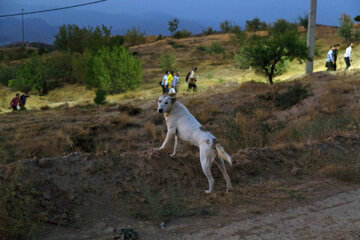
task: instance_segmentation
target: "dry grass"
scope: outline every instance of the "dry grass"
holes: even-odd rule
[[[156,128],[154,124],[154,123],[148,121],[148,123],[147,121],[144,125],[145,130],[150,138],[153,140],[151,141],[155,141],[157,137],[156,132]]]
[[[110,119],[110,121],[111,123],[116,125],[121,129],[122,129],[129,125],[130,123],[131,125],[132,120],[129,116],[128,114],[124,113],[120,113],[119,115]]]

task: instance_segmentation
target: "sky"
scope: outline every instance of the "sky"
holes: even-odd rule
[[[246,20],[252,19],[258,16],[262,21],[273,22],[280,18],[283,18],[289,21],[296,21],[298,17],[308,13],[310,0],[180,0],[108,0],[99,4],[82,7],[80,8],[84,10],[94,10],[114,14],[145,14],[148,12],[161,12],[170,14],[181,19],[194,20],[203,24],[208,22],[210,26],[226,20],[232,21],[240,26],[244,26]],[[338,25],[340,15],[343,13],[353,16],[360,15],[360,0],[318,0],[317,23],[328,25]],[[40,10],[46,7],[50,8],[54,7],[65,6],[93,1],[94,0],[4,0],[0,0],[0,14],[5,14],[18,12],[17,8],[22,4],[26,7],[25,11],[29,11]]]

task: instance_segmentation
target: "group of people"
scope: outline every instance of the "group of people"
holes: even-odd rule
[[[10,104],[10,110],[11,108],[15,111],[20,110],[24,110],[25,108],[26,101],[29,96],[30,98],[29,94],[25,93],[24,93],[20,96],[19,92],[18,94],[17,92],[16,95],[11,101]]]
[[[327,54],[326,64],[325,67],[327,67],[327,71],[336,71],[337,67],[337,57],[340,46],[340,44],[336,44],[332,46],[331,45],[330,49]],[[348,47],[346,49],[344,56],[344,60],[346,64],[346,70],[351,66],[352,60],[351,55],[352,51],[353,43],[350,43]]]
[[[174,73],[174,71],[166,71],[165,74],[162,79],[159,83],[162,88],[162,92],[165,93],[178,93],[179,77],[180,76],[179,72]],[[197,77],[195,74],[199,68],[195,67],[193,67],[186,76],[185,80],[188,84],[188,91],[193,90],[193,92],[197,90],[197,84],[196,86]]]

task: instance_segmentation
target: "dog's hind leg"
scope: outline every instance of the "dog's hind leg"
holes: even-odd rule
[[[226,170],[225,164],[223,159],[219,158],[215,158],[215,162],[218,167],[223,175],[225,179],[226,183],[226,191],[231,191],[233,190],[230,178]]]
[[[214,181],[214,180],[211,173],[211,167],[213,160],[214,156],[210,156],[213,155],[210,150],[208,145],[204,144],[205,145],[201,144],[200,147],[200,160],[202,168],[203,171],[208,180],[209,188],[208,190],[205,190],[205,193],[209,194],[210,193],[213,191]]]

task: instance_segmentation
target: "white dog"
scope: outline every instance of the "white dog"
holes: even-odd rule
[[[178,150],[179,142],[178,138],[199,147],[201,164],[203,171],[207,178],[209,185],[209,189],[204,192],[211,193],[214,185],[214,180],[211,173],[211,167],[214,160],[225,178],[226,182],[227,191],[232,191],[232,186],[230,178],[227,173],[223,158],[232,166],[232,159],[224,150],[222,146],[218,143],[215,137],[209,132],[204,130],[202,126],[187,109],[184,105],[176,101],[176,98],[165,95],[161,95],[158,100],[158,112],[163,113],[166,121],[167,129],[167,134],[165,140],[160,148],[156,148],[153,150],[158,151],[164,149],[172,137],[175,136],[174,152],[169,156],[174,157]],[[218,157],[216,159],[216,152]]]

